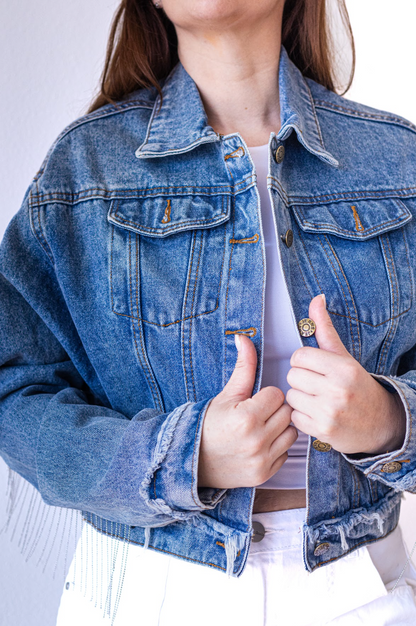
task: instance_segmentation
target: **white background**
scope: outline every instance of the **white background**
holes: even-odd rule
[[[114,0],[43,0],[0,1],[0,70],[2,94],[0,100],[0,170],[1,174],[0,237],[12,215],[18,210],[25,191],[54,139],[67,124],[85,112],[100,74],[111,17],[118,3]],[[392,111],[416,122],[416,85],[415,76],[416,48],[414,30],[416,7],[413,0],[347,0],[357,47],[357,65],[355,81],[347,97],[381,109]],[[17,542],[11,543],[8,536],[0,535],[0,626],[54,626],[62,584],[62,576],[52,577],[52,572],[42,574],[33,562],[25,563],[16,546]],[[407,495],[403,506],[402,523],[408,545],[412,547],[416,539],[416,496]],[[4,495],[6,488],[6,468],[0,460],[0,529],[4,521]]]

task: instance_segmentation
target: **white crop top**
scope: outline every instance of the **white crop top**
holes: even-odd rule
[[[294,318],[286,285],[281,266],[279,250],[276,238],[274,222],[267,184],[269,153],[268,145],[248,148],[255,166],[257,175],[257,184],[260,200],[263,233],[265,245],[266,259],[266,284],[264,330],[264,358],[262,382],[262,387],[275,386],[281,389],[286,394],[289,387],[287,383],[286,377],[290,367],[290,359],[293,352],[302,345],[297,327]],[[306,489],[306,460],[308,441],[308,436],[299,430],[298,439],[288,451],[288,458],[282,467],[267,481],[258,487],[272,489]]]

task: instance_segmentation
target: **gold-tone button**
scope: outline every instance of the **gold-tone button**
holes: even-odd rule
[[[277,164],[281,164],[284,159],[285,153],[285,149],[283,145],[279,145],[277,149],[275,150],[274,157]]]
[[[290,229],[288,229],[284,235],[282,233],[281,238],[282,240],[289,249],[292,246],[293,242],[293,231]]]
[[[398,472],[402,468],[402,464],[401,463],[396,461],[392,461],[392,462],[387,463],[382,466],[381,471],[384,473],[393,473]]]
[[[327,552],[330,547],[330,544],[326,542],[320,544],[315,548],[314,553],[315,556],[320,556],[326,552]]]
[[[298,326],[300,333],[302,337],[308,337],[312,336],[315,332],[316,328],[315,322],[312,319],[308,318],[304,318],[298,322]]]
[[[332,446],[329,444],[316,439],[316,440],[313,441],[312,445],[315,450],[322,452],[327,452],[331,450]]]

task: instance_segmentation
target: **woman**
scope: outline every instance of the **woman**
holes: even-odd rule
[[[194,0],[126,1],[117,13],[124,26],[116,48],[113,30],[102,92],[89,114],[62,132],[28,192],[22,208],[9,225],[1,249],[2,355],[1,451],[5,461],[38,489],[46,503],[84,511],[87,524],[64,590],[57,624],[102,624],[108,617],[119,624],[283,624],[414,624],[416,580],[397,526],[402,491],[415,489],[416,444],[413,414],[416,401],[413,239],[416,190],[412,161],[416,148],[414,126],[402,119],[349,102],[335,94],[324,2],[219,0],[207,3]]]

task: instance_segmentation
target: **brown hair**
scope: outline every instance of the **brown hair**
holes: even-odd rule
[[[108,103],[114,103],[135,90],[153,86],[161,93],[159,81],[167,76],[178,61],[176,32],[172,23],[162,10],[155,8],[151,0],[122,0],[114,17],[109,38],[105,63],[101,79],[100,91],[87,112],[91,112]],[[332,91],[336,91],[338,86],[335,47],[331,33],[326,5],[327,0],[286,0],[283,16],[282,43],[286,49],[290,58],[305,76],[311,78]],[[343,25],[349,38],[352,54],[351,69],[344,94],[351,84],[355,66],[355,55],[354,42],[350,22],[344,0],[336,0]]]

